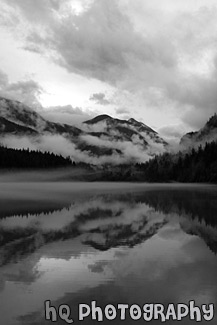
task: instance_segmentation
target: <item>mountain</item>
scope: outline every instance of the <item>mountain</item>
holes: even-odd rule
[[[100,115],[83,123],[89,126],[96,126],[104,123],[103,131],[100,135],[103,135],[108,137],[112,140],[111,138],[119,139],[120,140],[131,141],[133,136],[139,138],[143,142],[144,146],[148,146],[151,139],[155,142],[166,146],[168,144],[157,134],[158,133],[143,123],[139,122],[132,118],[128,120],[124,120],[113,118],[108,115]],[[93,135],[99,136],[100,133],[92,134]]]
[[[21,125],[6,119],[7,118],[1,117],[0,118],[0,135],[12,134],[17,135],[24,135],[22,134],[29,135],[37,135],[38,133],[37,131],[29,127],[27,127],[23,125]]]
[[[217,141],[217,114],[214,114],[208,121],[200,130],[196,132],[192,132],[188,133],[181,138],[180,145],[184,147],[185,148],[192,147],[196,147],[200,145],[204,145],[206,142]]]
[[[75,127],[64,124],[50,122],[45,119],[39,114],[35,111],[27,106],[17,101],[12,100],[0,97],[0,134],[3,135],[6,133],[11,133],[15,135],[40,135],[48,133],[53,134],[65,135],[70,138],[79,135],[82,131]]]
[[[63,154],[66,156],[71,156],[73,160],[95,165],[132,163],[146,161],[155,155],[163,152],[167,150],[167,144],[158,134],[158,133],[143,123],[139,122],[132,118],[128,120],[122,120],[106,115],[100,115],[83,123],[80,128],[70,125],[52,122],[44,118],[37,112],[20,102],[0,97],[0,142],[8,144],[7,140],[13,135],[13,144],[24,137],[37,148]],[[50,141],[51,136],[53,139],[52,144]],[[49,138],[49,143],[45,140]]]
[[[85,141],[78,144],[78,149],[84,150],[88,142],[88,149],[93,155],[104,156],[109,156],[109,160],[112,160],[114,164],[131,163],[145,161],[152,157],[153,155],[161,153],[167,150],[167,143],[152,129],[143,123],[139,122],[132,118],[128,120],[122,120],[103,114],[105,115],[100,115],[90,120],[83,122],[84,128],[89,135],[82,137]],[[106,163],[105,159],[104,163]]]
[[[96,117],[83,123],[90,125],[95,125],[101,122],[106,122],[108,132],[111,128],[116,127],[125,126],[132,129],[136,129],[138,133],[139,132],[143,132],[156,134],[158,133],[143,123],[141,122],[139,122],[132,118],[128,120],[122,120],[115,118],[113,118],[108,115],[100,115]]]

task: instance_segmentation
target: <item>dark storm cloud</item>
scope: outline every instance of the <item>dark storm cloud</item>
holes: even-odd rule
[[[104,105],[109,105],[110,103],[110,102],[107,98],[106,100],[106,95],[103,93],[97,93],[93,94],[90,98],[91,101],[95,101],[97,104]]]

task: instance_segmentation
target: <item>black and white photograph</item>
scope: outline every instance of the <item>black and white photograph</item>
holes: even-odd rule
[[[217,324],[217,0],[0,0],[0,325],[42,325],[57,324],[94,325],[98,324],[125,325],[165,324],[172,325]]]

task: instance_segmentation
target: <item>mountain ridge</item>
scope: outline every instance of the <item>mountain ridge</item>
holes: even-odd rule
[[[142,131],[151,132],[157,134],[157,132],[143,123],[136,120],[137,119],[131,118],[127,120],[124,120],[116,118],[114,118],[106,114],[102,114],[95,117],[94,118],[83,122],[84,124],[93,125],[103,121],[104,121],[108,123],[114,122],[112,123],[127,124],[133,126],[139,127],[141,132]]]
[[[68,148],[67,155],[71,156],[74,161],[83,161],[87,163],[100,164],[108,163],[117,164],[121,163],[143,161],[148,159],[157,154],[166,150],[167,142],[158,135],[158,133],[143,123],[138,121],[133,118],[126,120],[117,119],[105,114],[97,116],[90,120],[83,122],[80,128],[66,124],[52,122],[44,118],[37,112],[20,102],[0,97],[0,134],[3,140],[12,135],[15,139],[24,137],[35,144],[41,141],[48,136],[61,136],[65,142],[62,141],[61,146]],[[57,142],[56,146],[56,151],[64,149],[59,147]]]
[[[206,142],[217,141],[217,114],[215,113],[214,115],[209,118],[209,119],[202,128],[197,131],[188,133],[183,136],[180,141],[180,145],[185,148],[194,147],[196,147],[200,145],[204,145]]]

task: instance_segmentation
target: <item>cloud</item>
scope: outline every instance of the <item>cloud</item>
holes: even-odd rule
[[[67,124],[74,125],[81,127],[82,123],[83,122],[92,118],[96,115],[97,115],[97,112],[90,110],[83,110],[82,108],[78,107],[73,107],[70,105],[66,105],[64,106],[56,106],[45,108],[40,111],[40,114],[45,118],[51,121],[61,123]]]
[[[90,79],[103,81],[116,89],[118,94],[127,91],[138,99],[141,104],[140,115],[144,114],[149,108],[161,114],[170,110],[173,120],[176,115],[186,126],[198,128],[211,115],[216,111],[216,82],[217,28],[216,20],[217,14],[216,1],[197,0],[179,1],[163,0],[159,5],[158,1],[138,0],[132,1],[126,0],[64,1],[46,0],[9,0],[4,2],[4,13],[7,6],[7,25],[12,21],[11,16],[16,16],[20,23],[19,35],[25,40],[23,47],[31,51],[42,54],[50,58],[69,72],[78,74]],[[91,99],[102,105],[110,104],[104,93],[94,93]],[[124,107],[132,109],[129,102],[128,105],[120,105],[120,109]]]
[[[10,83],[7,76],[4,72],[0,71],[0,96],[8,98],[13,100],[17,100],[31,107],[38,108],[42,107],[41,106],[39,99],[40,95],[44,92],[42,88],[38,83],[33,80],[29,80],[19,81],[14,83]]]
[[[6,74],[2,71],[0,69],[0,86],[1,88],[6,86],[8,83],[8,78]]]
[[[96,137],[91,135],[81,135],[80,139],[88,145],[95,146],[103,148],[108,148],[114,150],[114,154],[110,157],[107,157],[107,162],[111,161],[116,164],[119,163],[142,162],[144,162],[152,158],[153,155],[158,153],[159,154],[165,152],[165,148],[162,143],[157,143],[150,138],[147,133],[142,134],[150,146],[145,149],[143,140],[138,136],[134,134],[131,138],[131,141],[123,140],[117,140],[114,136],[113,140],[111,136],[107,137],[105,134],[100,137]],[[112,135],[117,136],[120,134],[117,132]],[[103,157],[105,164],[106,162],[106,157]],[[99,161],[103,158],[99,157]],[[119,154],[116,152],[122,152]]]
[[[143,151],[143,152],[138,148],[131,143],[120,143],[115,147],[121,146],[124,151],[124,155],[121,155],[115,152],[109,156],[105,155],[101,155],[100,157],[92,155],[92,154],[88,149],[84,151],[77,148],[76,145],[62,136],[46,135],[38,138],[17,137],[11,136],[4,138],[1,142],[6,146],[12,148],[20,149],[25,148],[25,149],[47,151],[62,155],[66,157],[70,156],[74,161],[79,162],[81,161],[90,164],[98,165],[105,164],[120,164],[124,163],[129,162],[130,159],[134,161],[141,160],[147,160],[151,157]],[[95,145],[99,144],[108,147],[112,146],[111,141],[105,141],[90,136],[86,136],[83,140],[90,144]]]
[[[216,93],[217,85],[217,66],[216,63],[210,76],[206,77],[191,75],[187,78],[183,80],[184,84],[179,80],[169,84],[167,89],[168,95],[172,99],[177,102],[184,107],[182,118],[183,121],[195,129],[201,128],[205,123],[213,114],[217,112],[217,91]]]
[[[183,124],[179,124],[175,125],[171,125],[165,126],[159,129],[158,132],[169,145],[169,151],[175,153],[182,149],[180,146],[180,141],[183,136],[188,132],[188,128],[183,126]]]
[[[36,1],[32,0],[7,0],[7,4],[12,7],[19,10],[21,14],[22,14],[30,21],[35,22],[39,22],[39,23],[47,21],[48,17],[52,17],[60,8],[62,2],[62,5],[67,3],[67,1],[63,0],[61,2],[61,3],[57,0],[40,0]]]
[[[175,139],[180,140],[181,137],[187,132],[183,127],[182,125],[171,125],[163,127],[158,130],[159,134],[160,134],[166,139]]]
[[[24,148],[25,149],[53,152],[66,157],[71,157],[73,161],[79,162],[81,161],[90,164],[98,165],[107,164],[119,164],[135,162],[144,162],[152,158],[153,154],[160,153],[166,151],[162,144],[156,144],[146,133],[145,136],[150,146],[146,149],[142,140],[133,134],[131,141],[123,140],[117,140],[114,136],[114,140],[110,135],[109,137],[105,136],[97,137],[86,134],[88,135],[81,135],[78,140],[78,143],[86,143],[86,150],[82,150],[78,148],[76,143],[71,142],[63,136],[59,135],[44,135],[36,137],[25,137],[7,136],[2,139],[2,144],[10,148],[20,149]],[[96,146],[100,148],[108,148],[114,152],[109,155],[100,155],[94,154],[87,148],[90,146]],[[103,128],[103,123],[100,127]],[[118,136],[118,133],[113,134]],[[94,129],[93,125],[92,132]]]
[[[107,98],[106,100],[106,95],[103,93],[97,93],[93,94],[90,98],[91,101],[95,101],[97,104],[104,105],[109,105],[110,103],[110,102]]]
[[[129,109],[120,107],[115,110],[117,114],[129,114],[130,113]]]
[[[97,0],[93,1],[86,11],[80,15],[76,15],[69,11],[68,15],[64,15],[63,6],[59,7],[58,17],[51,1],[37,2],[29,1],[10,1],[9,3],[13,4],[25,17],[31,25],[30,31],[26,39],[28,46],[34,45],[44,51],[55,51],[60,64],[64,66],[68,71],[74,72],[116,85],[123,82],[129,73],[129,78],[135,79],[135,77],[139,80],[133,70],[135,65],[140,65],[142,75],[147,64],[147,68],[153,64],[161,66],[170,67],[174,65],[174,59],[173,52],[168,47],[160,46],[147,38],[145,38],[134,30],[133,26],[130,20],[123,10],[119,1],[111,0],[108,5],[107,0]],[[40,17],[41,16],[40,22],[32,20],[35,17]],[[69,5],[69,2],[65,1],[65,5]],[[44,15],[46,15],[46,21],[44,21]]]

